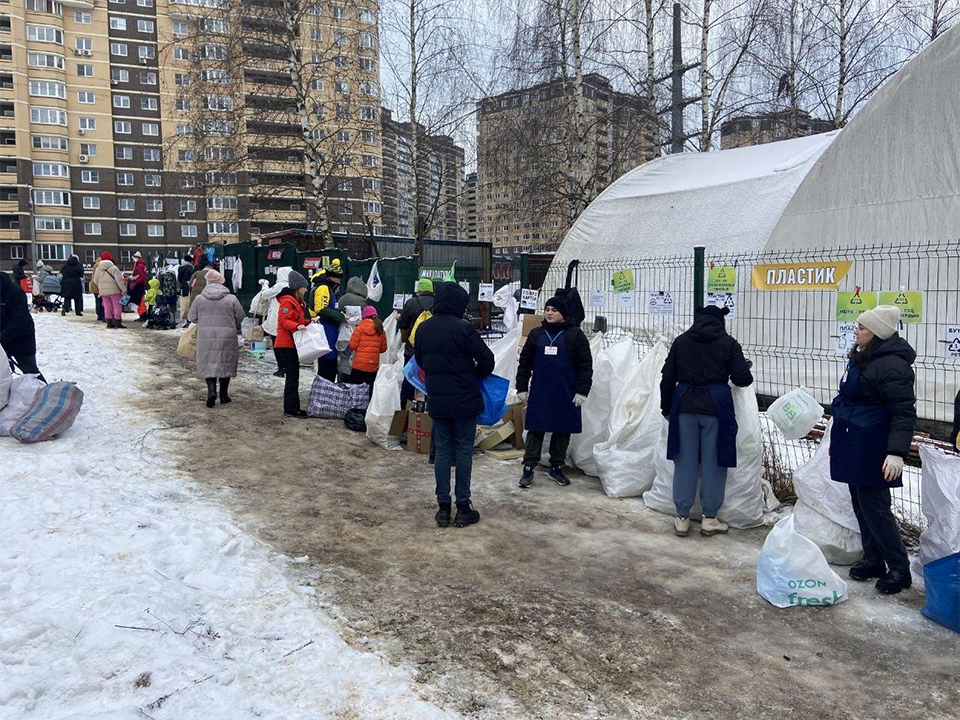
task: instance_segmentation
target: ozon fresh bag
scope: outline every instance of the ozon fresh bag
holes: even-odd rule
[[[829,566],[822,552],[814,542],[799,534],[794,528],[794,517],[791,515],[777,523],[764,542],[757,570],[757,592],[774,606],[782,608],[796,606],[831,606],[848,599],[847,585]]]

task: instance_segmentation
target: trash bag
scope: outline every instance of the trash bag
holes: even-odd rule
[[[293,332],[293,338],[298,354],[300,363],[310,363],[329,353],[331,349],[328,343],[325,331],[321,323],[311,322],[305,326],[303,330]]]
[[[482,378],[481,385],[481,391],[484,403],[484,411],[476,417],[477,425],[493,425],[501,420],[506,410],[506,401],[510,383],[506,378],[491,374]]]
[[[391,365],[383,365],[379,368],[365,416],[366,430],[367,437],[377,445],[387,449],[400,449],[399,440],[389,435],[389,430],[395,412],[401,409],[400,398],[400,390],[403,378],[403,363],[399,361]]]
[[[380,355],[379,365],[390,365],[396,362],[403,357],[403,342],[397,324],[398,320],[398,316],[396,312],[391,312],[387,318],[383,323],[383,328],[387,338],[387,350]]]
[[[35,374],[28,374],[14,378],[10,384],[7,404],[0,412],[0,437],[8,436],[12,427],[20,420],[31,406],[37,396],[46,384]]]
[[[598,333],[589,341],[594,363],[593,385],[586,401],[581,409],[582,433],[572,435],[568,453],[568,462],[588,475],[599,476],[594,454],[594,446],[610,439],[610,420],[611,410],[632,371],[639,363],[636,347],[631,337],[625,337],[609,347],[602,349],[603,335]]]
[[[651,488],[655,477],[654,455],[661,430],[660,394],[659,387],[661,372],[668,350],[664,342],[657,342],[629,377],[621,393],[617,396],[610,414],[611,438],[594,446],[593,454],[604,491],[610,498],[638,497]]]
[[[517,325],[498,340],[491,345],[490,349],[495,359],[493,374],[507,379],[509,383],[508,402],[516,396],[516,377],[519,360],[518,346],[522,331],[522,327]]]
[[[365,420],[366,408],[351,408],[344,416],[344,423],[347,428],[353,431],[366,433],[367,429]]]
[[[414,388],[420,392],[426,395],[427,391],[425,383],[425,373],[418,365],[413,355],[403,368],[403,375]]]
[[[797,440],[807,435],[823,417],[823,408],[809,392],[803,387],[799,387],[778,398],[767,410],[767,415],[781,431],[787,441]]]
[[[927,564],[960,551],[960,457],[925,445],[920,445],[920,455],[922,466],[921,495],[921,509],[927,520],[927,527],[919,537],[920,555],[913,561],[912,568],[915,574],[923,576]]]
[[[757,570],[757,592],[770,603],[777,607],[834,605],[848,599],[847,585],[830,567],[817,545],[797,532],[794,527],[794,517],[791,515],[777,523],[768,535],[762,549]]]
[[[830,564],[837,565],[852,565],[864,557],[860,533],[834,522],[799,499],[794,505],[795,528],[799,533],[816,543]]]
[[[187,360],[195,361],[197,352],[197,334],[198,326],[195,322],[182,334],[178,342],[177,349],[177,355]]]
[[[4,408],[7,404],[10,391],[10,386],[13,380],[10,362],[4,350],[0,347],[0,409]]]
[[[954,553],[925,564],[923,568],[926,602],[921,612],[924,616],[960,634],[960,553]]]

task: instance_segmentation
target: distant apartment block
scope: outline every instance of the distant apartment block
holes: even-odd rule
[[[749,146],[832,131],[835,127],[831,121],[814,118],[805,112],[798,112],[795,117],[791,111],[787,110],[753,115],[739,116],[726,121],[721,126],[721,149]]]

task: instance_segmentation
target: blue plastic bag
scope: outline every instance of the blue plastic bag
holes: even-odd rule
[[[416,362],[415,357],[412,356],[403,369],[403,373],[408,382],[412,385],[420,392],[426,395],[427,391],[425,383],[425,374]]]
[[[948,556],[929,562],[923,566],[926,603],[922,611],[922,615],[960,634],[960,552]]]
[[[481,382],[481,390],[484,402],[484,411],[478,415],[476,420],[479,425],[492,425],[501,420],[506,410],[506,400],[509,389],[510,381],[505,378],[491,374],[483,378]]]

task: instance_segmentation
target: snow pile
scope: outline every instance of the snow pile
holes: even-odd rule
[[[354,650],[341,639],[334,621],[310,607],[309,590],[297,591],[285,579],[280,558],[232,524],[226,510],[198,496],[159,454],[163,433],[151,431],[155,423],[129,402],[138,368],[146,363],[127,333],[107,333],[103,328],[50,315],[36,317],[41,367],[48,379],[77,380],[87,399],[74,427],[57,441],[25,446],[10,438],[0,439],[0,667],[0,717],[48,720],[90,718],[195,718],[233,720],[240,718],[442,718],[448,715],[416,698],[408,671],[388,666],[374,654]]]

